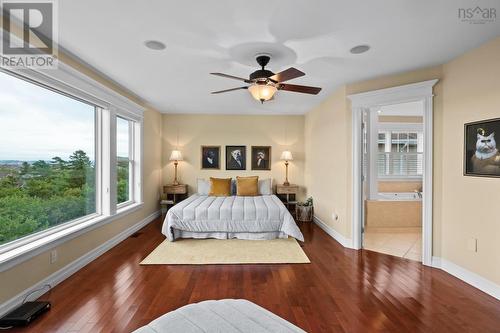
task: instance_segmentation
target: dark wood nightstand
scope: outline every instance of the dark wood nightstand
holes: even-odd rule
[[[282,184],[278,184],[276,187],[276,193],[277,195],[283,202],[292,215],[295,216],[295,210],[297,202],[296,199],[298,193],[299,187],[298,185],[294,185],[292,184],[287,186]]]
[[[186,184],[180,184],[176,185],[171,184],[163,186],[163,195],[160,204],[162,208],[162,220],[168,208],[185,199],[188,193]]]

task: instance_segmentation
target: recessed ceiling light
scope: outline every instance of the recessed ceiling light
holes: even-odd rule
[[[149,40],[145,42],[144,41],[144,45],[150,49],[155,50],[162,50],[166,48],[166,45],[163,43],[159,41],[155,40]]]
[[[370,49],[370,46],[368,45],[359,45],[350,49],[350,52],[353,54],[360,54],[366,52]]]

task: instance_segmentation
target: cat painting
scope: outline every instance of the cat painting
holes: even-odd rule
[[[500,174],[500,154],[496,146],[495,134],[494,132],[487,136],[484,135],[484,130],[481,135],[479,132],[477,135],[476,147],[476,151],[471,161],[472,163],[472,168],[474,173],[487,174]]]
[[[500,119],[493,119],[480,122],[465,124],[465,166],[464,175],[500,177],[500,147],[497,147],[496,138],[495,139],[496,134],[500,134]]]

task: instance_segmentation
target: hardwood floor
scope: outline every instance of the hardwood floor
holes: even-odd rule
[[[301,227],[306,239],[303,249],[311,260],[311,264],[257,265],[159,266],[138,266],[141,260],[163,241],[159,220],[144,228],[134,237],[129,238],[54,288],[50,297],[53,307],[49,312],[32,324],[29,329],[11,330],[13,332],[130,332],[167,312],[187,304],[209,299],[244,298],[262,306],[309,332],[500,332],[500,302],[440,270],[424,267],[418,262],[368,251],[356,251],[345,249],[312,223]]]

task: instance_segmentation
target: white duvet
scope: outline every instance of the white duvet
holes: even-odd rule
[[[162,233],[171,241],[175,240],[173,229],[185,231],[205,233],[215,232],[238,233],[251,233],[282,232],[299,240],[304,241],[303,236],[290,213],[278,197],[274,195],[255,196],[251,197],[234,196],[224,197],[204,196],[195,194],[174,206],[168,211],[163,224]]]

